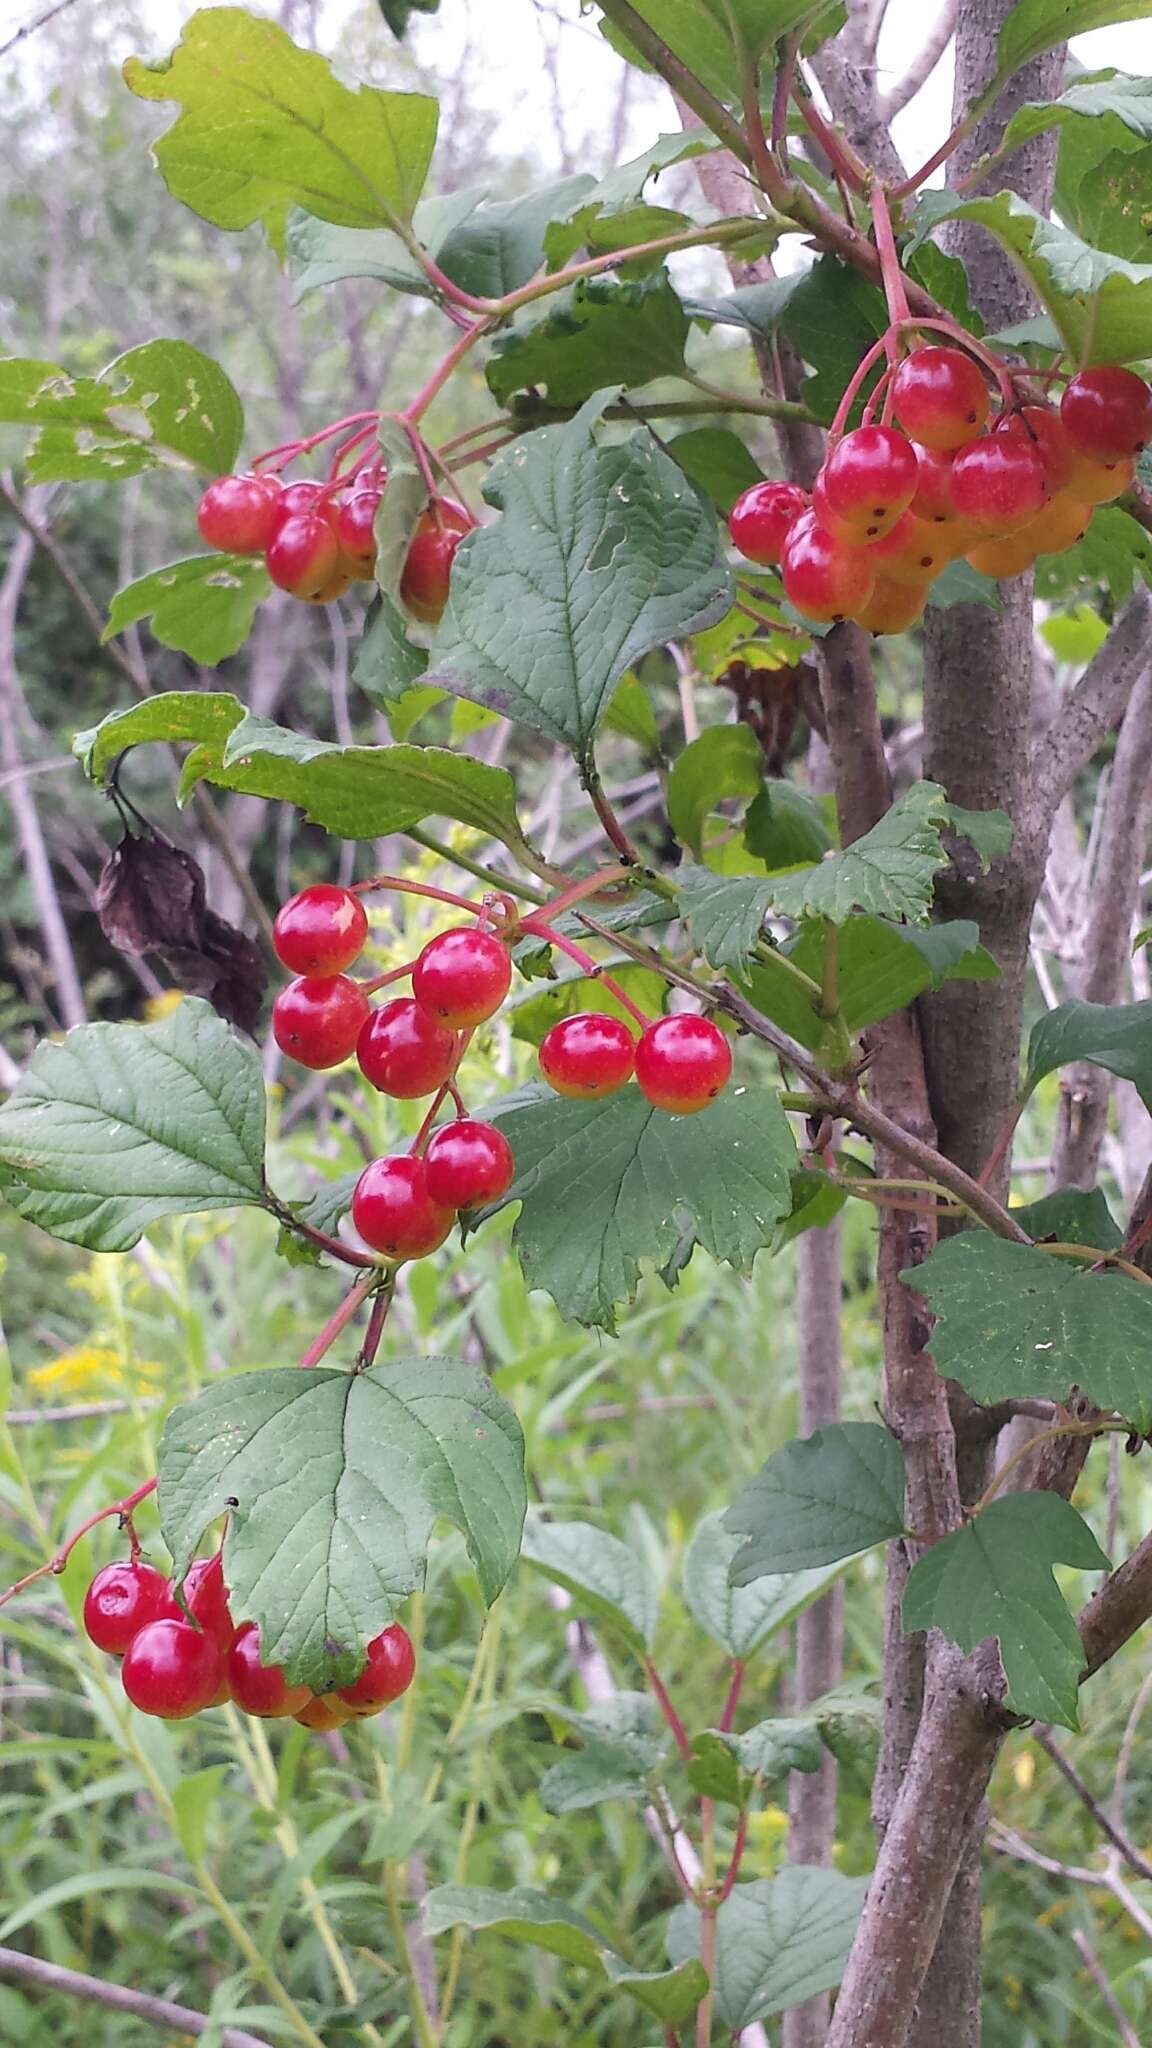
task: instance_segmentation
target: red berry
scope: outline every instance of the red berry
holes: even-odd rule
[[[459,1050],[456,1035],[445,1028],[412,997],[399,997],[388,1002],[369,1014],[356,1043],[357,1060],[366,1078],[381,1092],[402,1100],[434,1093],[451,1076]]]
[[[228,1654],[227,1673],[232,1698],[242,1710],[257,1718],[280,1718],[294,1715],[307,1705],[313,1696],[310,1688],[304,1685],[288,1686],[281,1665],[263,1663],[260,1658],[259,1631],[256,1624],[249,1622],[240,1627]]]
[[[909,509],[915,516],[931,523],[948,523],[956,521],[957,515],[951,492],[952,455],[917,445],[918,478],[916,491]]]
[[[334,530],[326,518],[304,512],[288,518],[278,527],[266,553],[267,571],[273,582],[297,597],[316,597],[329,585],[340,566],[340,549]]]
[[[201,536],[212,546],[224,551],[245,554],[261,552],[271,541],[282,516],[282,488],[276,477],[229,475],[217,480],[206,489],[199,503],[197,522]]]
[[[1073,445],[1057,413],[1043,405],[1025,405],[1016,412],[1003,414],[996,422],[994,432],[1011,436],[1032,446],[1040,456],[1044,466],[1046,481],[1051,492],[1061,491],[1070,484],[1077,458]]]
[[[953,552],[945,525],[924,521],[909,511],[902,515],[890,532],[869,546],[867,553],[876,575],[889,579],[914,583],[930,582],[952,557]]]
[[[397,1699],[410,1687],[415,1673],[415,1651],[406,1630],[400,1624],[393,1624],[369,1642],[364,1670],[354,1684],[337,1689],[334,1699],[357,1716],[373,1715]]]
[[[319,606],[333,602],[342,596],[350,587],[355,578],[350,567],[342,556],[337,567],[326,581],[314,591],[296,593],[301,601]]]
[[[225,1677],[225,1656],[216,1637],[183,1620],[159,1619],[147,1625],[135,1636],[124,1657],[121,1673],[125,1694],[141,1711],[165,1719],[185,1719],[214,1703]]]
[[[817,523],[814,512],[808,512],[794,524],[784,542],[782,565],[785,592],[798,611],[816,622],[837,620],[854,612],[867,600],[875,574],[862,546],[853,546],[837,539]]]
[[[321,978],[301,977],[292,982],[278,994],[273,1005],[272,1024],[275,1041],[284,1053],[302,1065],[318,1070],[338,1066],[356,1050],[359,1035],[371,1011],[367,998],[360,986],[342,975]]]
[[[316,480],[300,479],[284,486],[280,502],[280,524],[292,517],[304,514],[326,516],[326,507],[330,501],[324,497],[325,486]]]
[[[122,1655],[140,1629],[160,1617],[166,1609],[168,1588],[164,1575],[147,1563],[123,1561],[108,1565],[98,1572],[89,1586],[84,1602],[83,1619],[86,1633],[96,1646],[109,1654]]]
[[[1034,443],[1014,435],[996,433],[965,446],[954,459],[951,490],[960,517],[970,519],[986,533],[1008,533],[1037,515],[1049,496],[1044,461]]]
[[[452,561],[460,540],[473,524],[464,509],[448,500],[437,500],[419,518],[409,546],[400,587],[401,600],[417,618],[429,623],[439,622],[447,602]]]
[[[177,1588],[174,1580],[168,1583],[165,1618],[184,1621],[187,1613],[198,1626],[216,1639],[226,1654],[235,1636],[235,1627],[228,1603],[228,1591],[224,1583],[222,1557],[218,1552],[207,1558],[198,1558],[192,1562],[179,1589],[184,1603],[182,1608],[176,1597]]]
[[[918,348],[899,365],[891,384],[891,400],[896,417],[909,436],[933,450],[952,450],[974,439],[984,426],[990,409],[989,390],[977,362],[957,348],[931,345]]]
[[[370,575],[376,559],[375,518],[382,494],[379,489],[362,488],[339,502],[335,509],[335,529],[340,547],[351,562]]]
[[[368,920],[360,899],[348,890],[331,884],[317,884],[304,889],[286,902],[277,914],[272,932],[278,958],[295,974],[314,978],[336,976],[353,963],[364,946],[368,933]]]
[[[631,1077],[635,1061],[635,1038],[626,1025],[617,1018],[601,1013],[580,1013],[559,1021],[545,1033],[538,1050],[539,1065],[546,1081],[558,1093],[566,1097],[594,1099],[613,1093]]]
[[[1097,461],[1110,462],[1136,456],[1152,436],[1152,389],[1136,372],[1117,366],[1107,365],[1087,368],[1071,379],[1064,392],[1060,409],[1061,421],[1078,450]]]
[[[688,1012],[657,1019],[643,1034],[636,1048],[636,1077],[641,1090],[654,1105],[676,1114],[693,1113],[704,1108],[722,1091],[731,1074],[732,1056],[729,1042],[719,1027],[707,1019]]]
[[[1130,457],[1108,463],[1099,462],[1084,454],[1072,444],[1073,466],[1066,488],[1080,502],[1094,506],[1115,500],[1131,487],[1135,476],[1135,459]]]
[[[371,1162],[357,1181],[352,1200],[352,1221],[361,1238],[374,1249],[396,1260],[426,1256],[444,1242],[455,1220],[455,1211],[432,1200],[428,1190],[424,1159],[410,1154],[384,1157]]]
[[[330,1694],[314,1698],[292,1716],[297,1722],[317,1732],[331,1732],[353,1717],[350,1711],[338,1702],[335,1695]]]
[[[497,1012],[510,987],[512,970],[508,948],[495,936],[474,927],[459,927],[438,935],[425,946],[415,965],[412,980],[414,995],[432,1015],[453,1030],[471,1029]]]
[[[821,475],[823,498],[838,522],[857,536],[860,542],[880,537],[909,505],[917,487],[918,471],[915,453],[908,439],[892,427],[866,426],[845,435],[826,460]]]
[[[741,495],[729,514],[728,523],[731,540],[747,560],[763,565],[777,565],[780,560],[780,553],[786,534],[793,523],[809,506],[809,495],[798,486],[786,482],[764,481],[752,486]]]
[[[512,1184],[515,1171],[512,1151],[502,1132],[490,1123],[461,1117],[435,1131],[425,1150],[426,1184],[431,1199],[449,1209],[469,1209],[501,1198]]]
[[[905,632],[922,616],[927,600],[927,587],[925,583],[902,582],[886,576],[878,576],[866,605],[853,615],[857,624],[873,634],[895,634]]]

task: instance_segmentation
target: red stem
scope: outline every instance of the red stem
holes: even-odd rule
[[[732,1663],[730,1683],[721,1717],[718,1725],[721,1732],[728,1733],[731,1729],[742,1688],[745,1672],[744,1660],[734,1659]]]
[[[364,994],[371,995],[399,980],[411,977],[416,961],[410,961],[359,984]]]
[[[523,920],[520,927],[521,931],[527,929],[556,947],[585,968],[586,972],[600,982],[641,1026],[646,1031],[653,1021],[628,995],[626,991],[586,951],[564,936],[559,934],[548,925],[531,918]]]
[[[363,1342],[357,1357],[357,1370],[367,1370],[374,1361],[394,1297],[394,1287],[389,1284],[378,1291],[373,1301]]]
[[[737,1880],[747,1840],[748,1817],[747,1808],[742,1808],[739,1815],[738,1824],[732,1854],[728,1868],[717,1894],[717,1905],[722,1904],[729,1896]]]
[[[520,922],[520,930],[531,929],[534,916],[552,920],[577,902],[604,892],[615,882],[628,879],[632,869],[623,865],[614,867],[600,870],[573,883]]]
[[[649,1684],[682,1759],[691,1760],[692,1754],[691,1745],[682,1721],[673,1704],[661,1677],[650,1657],[644,1656],[644,1667]]]
[[[1010,1146],[1023,1111],[1023,1104],[1017,1103],[1012,1107],[997,1139],[992,1152],[978,1175],[978,1184],[983,1187],[987,1187]]]
[[[806,91],[797,87],[794,95],[804,123],[829,160],[840,181],[850,190],[863,194],[868,191],[868,170],[859,157],[845,145],[834,129],[824,118]]]
[[[350,892],[358,895],[388,889],[446,903],[477,916],[481,914],[482,907],[469,899],[429,884],[387,874],[377,874],[365,880],[349,884]]]
[[[868,373],[881,358],[887,355],[889,347],[889,336],[885,333],[867,352],[858,365],[846,389],[829,430],[829,444],[833,447],[841,435],[859,391]]]
[[[305,1370],[315,1365],[327,1352],[345,1327],[354,1317],[370,1293],[379,1286],[384,1268],[374,1265],[372,1270],[364,1274],[355,1284],[343,1301],[318,1334],[299,1361],[300,1367]]]
[[[90,1530],[106,1519],[117,1515],[128,1528],[134,1556],[139,1549],[132,1520],[133,1510],[156,1490],[158,1479],[153,1477],[127,1496],[95,1512],[68,1536],[50,1560],[8,1587],[0,1596],[0,1608],[17,1594],[45,1575],[58,1575],[62,1574],[75,1547]]]
[[[431,375],[401,415],[397,416],[405,426],[414,429],[424,413],[452,374],[455,368],[485,332],[488,323],[481,320],[470,325],[447,352]]]
[[[893,233],[886,195],[882,184],[876,182],[871,191],[871,208],[883,284],[890,318],[894,325],[907,321],[910,317],[906,288]]]
[[[381,415],[376,411],[363,411],[343,418],[327,425],[311,436],[287,442],[267,450],[253,458],[252,467],[254,471],[278,458],[285,461],[310,450],[343,429],[354,427],[363,422],[370,422],[373,428]]]

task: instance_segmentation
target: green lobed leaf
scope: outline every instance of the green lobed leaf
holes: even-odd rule
[[[939,786],[920,781],[899,798],[872,829],[841,851],[795,874],[773,878],[771,900],[778,912],[791,917],[819,916],[842,924],[855,909],[900,919],[924,919],[931,903],[935,874],[948,863],[939,832],[949,810]]]
[[[1146,1365],[1152,1340],[1152,1289],[1123,1273],[1088,1270],[1077,1262],[979,1231],[965,1231],[941,1243],[923,1264],[900,1276],[928,1298],[938,1318],[930,1346],[940,1374],[957,1379],[976,1400],[987,1403],[1014,1397],[1043,1396],[1062,1402],[1074,1386],[1103,1408],[1116,1410],[1142,1432],[1152,1428],[1152,1385]]]
[[[521,1553],[524,1561],[572,1593],[582,1608],[614,1630],[642,1658],[654,1639],[659,1607],[659,1588],[647,1563],[618,1538],[585,1522],[553,1522],[534,1515],[526,1525]]]
[[[601,392],[567,426],[543,428],[505,453],[493,467],[485,493],[503,514],[498,521],[466,536],[456,552],[448,609],[434,645],[427,681],[501,712],[583,753],[619,679],[641,655],[724,615],[732,588],[714,513],[648,434],[602,448],[592,429],[615,392]]]
[[[1000,29],[998,40],[998,75],[1006,79],[1034,57],[1070,38],[1099,27],[1146,18],[1148,10],[1141,0],[1017,0]]]
[[[293,301],[298,302],[307,292],[350,278],[367,278],[418,296],[430,297],[433,289],[426,273],[399,235],[389,229],[344,227],[319,218],[297,206],[288,215],[284,241],[285,268],[293,286]],[[438,262],[442,246],[455,227],[478,209],[484,194],[482,187],[422,199],[413,211],[412,233],[432,258]]]
[[[761,57],[780,37],[805,34],[829,12],[829,0],[731,0],[730,9],[723,0],[644,0],[643,19],[709,89],[726,100],[740,98],[743,80],[740,55],[733,39],[733,27],[739,30],[744,51],[752,58]],[[624,31],[603,20],[600,28],[614,48],[633,61],[643,63]]]
[[[96,1023],[75,1028],[57,1043],[43,1042],[0,1111],[0,1188],[12,1209],[52,1234],[97,1252],[130,1250],[153,1221],[162,1216],[261,1204],[265,1092],[256,1048],[238,1039],[207,1002],[186,997],[170,1014],[151,1025]]]
[[[748,1660],[768,1638],[782,1631],[839,1578],[845,1566],[839,1562],[812,1570],[776,1575],[768,1573],[741,1585],[734,1585],[729,1572],[741,1541],[724,1527],[720,1512],[706,1516],[697,1527],[683,1561],[683,1588],[685,1601],[696,1622],[734,1658]]]
[[[14,358],[0,364],[0,419],[40,429],[27,455],[28,474],[35,481],[121,480],[159,466],[200,469],[214,475],[232,469],[244,427],[240,399],[226,374],[214,360],[183,340],[159,339],[122,353],[95,378],[73,378],[57,364]]]
[[[669,821],[681,843],[700,853],[705,820],[716,804],[727,797],[755,798],[763,787],[763,752],[756,734],[744,723],[708,727],[689,743],[677,757],[668,780],[666,798]]]
[[[592,1738],[582,1748],[565,1755],[545,1773],[538,1788],[541,1804],[547,1812],[557,1815],[584,1810],[612,1799],[641,1797],[646,1791],[651,1764],[647,1752],[636,1744]]]
[[[802,277],[787,297],[779,317],[785,333],[813,373],[802,385],[800,397],[822,422],[831,422],[848,382],[863,355],[884,332],[889,321],[883,295],[835,256],[823,255]]]
[[[690,322],[665,270],[641,279],[588,278],[528,308],[521,318],[497,333],[485,371],[493,395],[505,405],[516,392],[543,387],[552,405],[577,405],[612,380],[627,388],[682,373]]]
[[[711,1729],[692,1739],[693,1762],[688,1765],[688,1780],[699,1794],[735,1805],[745,1805],[758,1783],[785,1779],[793,1770],[810,1773],[819,1769],[825,1755],[818,1722],[806,1711],[795,1716],[770,1718],[739,1734]]]
[[[764,1088],[730,1087],[703,1112],[678,1118],[655,1109],[633,1085],[597,1102],[563,1099],[542,1088],[527,1088],[489,1112],[512,1146],[518,1174],[504,1201],[521,1203],[513,1235],[528,1287],[544,1287],[567,1317],[613,1329],[615,1307],[632,1296],[644,1261],[661,1267],[677,1249],[686,1219],[693,1219],[697,1239],[711,1255],[745,1273],[791,1205],[790,1170],[795,1163],[795,1143],[776,1094]]]
[[[516,1417],[482,1371],[457,1359],[424,1357],[389,1361],[356,1375],[324,1369],[271,1368],[227,1378],[171,1412],[158,1453],[161,1530],[182,1575],[206,1527],[230,1509],[223,1556],[233,1615],[258,1622],[266,1660],[283,1664],[291,1681],[322,1690],[358,1675],[367,1642],[395,1617],[400,1602],[424,1582],[426,1549],[437,1521],[447,1519],[464,1535],[486,1605],[496,1598],[516,1561],[526,1506],[523,1441]]]
[[[886,1429],[875,1423],[841,1423],[821,1428],[805,1439],[794,1439],[773,1454],[723,1517],[726,1531],[748,1538],[731,1565],[731,1579],[734,1586],[746,1586],[762,1574],[812,1569],[858,1553],[904,1533],[904,1464],[899,1445]]]
[[[746,814],[744,839],[747,850],[773,870],[818,860],[834,845],[830,821],[830,803],[786,779],[769,778]]]
[[[155,696],[77,736],[73,746],[89,775],[99,782],[124,748],[154,740],[199,741],[184,768],[182,794],[202,779],[229,789],[296,804],[318,825],[345,838],[366,838],[403,830],[430,815],[450,817],[512,845],[523,846],[515,814],[515,785],[509,773],[452,750],[413,746],[343,747],[312,739],[247,714],[238,699],[222,693],[176,692]]]
[[[679,434],[666,442],[667,450],[693,481],[706,492],[724,513],[729,512],[739,495],[763,478],[763,473],[742,439],[728,428],[702,427]]]
[[[583,192],[573,196],[564,208],[554,205],[545,241],[550,267],[563,266],[580,248],[595,253],[603,249],[634,244],[686,224],[683,216],[655,206],[641,204],[646,183],[674,164],[720,148],[718,141],[705,131],[681,132],[661,136],[639,156],[616,168],[600,181],[586,180]]]
[[[1108,637],[1109,626],[1096,609],[1087,603],[1077,605],[1066,611],[1051,614],[1039,624],[1040,635],[1058,660],[1080,667],[1086,665]]]
[[[1024,1090],[1030,1094],[1045,1076],[1073,1062],[1086,1061],[1134,1083],[1146,1108],[1152,1109],[1152,1000],[1114,1006],[1071,1000],[1044,1014],[1030,1034]]]
[[[707,1987],[707,1978],[699,1962],[689,1959],[664,1972],[636,1973],[614,1952],[597,1927],[581,1914],[537,1889],[522,1887],[503,1892],[491,1888],[450,1884],[432,1888],[426,1895],[423,1910],[423,1931],[433,1938],[456,1927],[494,1931],[586,1967],[598,1968],[617,1989],[627,1993],[670,2025],[683,2025],[692,2017]]]
[[[127,84],[142,99],[178,102],[182,110],[152,151],[172,195],[215,226],[237,229],[260,219],[279,236],[288,208],[299,205],[321,219],[352,227],[392,226],[396,216],[408,220],[425,179],[436,135],[437,107],[429,97],[340,84],[325,58],[299,47],[274,21],[238,7],[203,7],[188,19],[172,56],[153,66],[131,57],[123,68]]]
[[[792,1208],[779,1227],[774,1249],[779,1250],[810,1228],[821,1227],[832,1221],[848,1200],[847,1192],[823,1173],[810,1169],[802,1169],[792,1175]]]
[[[524,286],[544,265],[550,223],[576,204],[590,191],[596,181],[588,173],[579,173],[539,187],[513,200],[484,201],[448,234],[438,252],[439,264],[459,287],[481,297],[501,297]]]
[[[1117,1250],[1123,1242],[1123,1233],[1112,1214],[1101,1188],[1086,1190],[1070,1187],[1056,1190],[1031,1203],[1017,1205],[1012,1208],[1012,1217],[1033,1239],[1082,1244],[1103,1250]]]
[[[1017,1713],[1078,1729],[1078,1682],[1085,1662],[1080,1633],[1052,1574],[1057,1562],[1089,1570],[1109,1570],[1109,1562],[1086,1523],[1072,1506],[1055,1493],[1032,1491],[998,1497],[970,1521],[925,1552],[909,1575],[902,1602],[905,1631],[936,1627],[967,1652],[989,1637],[997,1637],[1008,1685],[1008,1705]]]
[[[650,695],[638,678],[630,672],[624,676],[616,687],[604,715],[604,722],[607,729],[633,741],[650,753],[660,754],[660,736]]]
[[[1133,263],[1091,246],[1059,222],[1050,221],[1010,190],[966,201],[943,192],[926,194],[917,208],[918,234],[929,234],[945,219],[971,220],[987,228],[1022,269],[1057,328],[1063,345],[1077,362],[1122,363],[1143,359],[1152,353],[1152,266]]]
[[[159,644],[185,652],[200,663],[212,666],[236,652],[248,637],[256,607],[272,590],[262,559],[231,555],[214,554],[183,559],[137,579],[117,591],[110,603],[104,641],[145,617],[150,617],[152,634]]]
[[[733,2033],[837,1985],[843,1973],[869,1881],[810,1866],[792,1865],[775,1877],[738,1884],[719,1908],[716,1921],[715,1991],[718,2017]],[[668,1927],[668,1953],[680,1963],[700,1953],[701,1923],[699,1906],[687,1902],[675,1908]]]
[[[952,979],[996,979],[1000,971],[992,956],[978,942],[978,927],[967,919],[926,926],[898,925],[881,918],[853,914],[840,928],[838,981],[841,1013],[847,1028],[854,1032],[905,1006],[919,994]],[[762,955],[743,974],[744,985],[762,1011],[805,1046],[815,1050],[821,1045],[825,1027],[805,994],[781,963]],[[787,951],[788,959],[818,981],[822,962],[824,926],[817,920],[803,922]],[[736,879],[731,884],[733,911],[742,895],[750,919],[756,897]],[[726,900],[716,893],[717,939],[724,940],[718,913]],[[733,951],[740,934],[733,933]]]

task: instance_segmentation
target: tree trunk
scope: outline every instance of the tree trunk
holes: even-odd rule
[[[1016,1093],[1029,930],[1044,867],[1047,837],[1024,833],[1033,722],[1032,580],[1029,575],[1000,586],[1003,612],[972,605],[930,612],[925,634],[925,774],[961,806],[1003,809],[1019,828],[1014,849],[983,878],[966,855],[941,880],[936,899],[941,917],[974,917],[1002,972],[997,984],[951,984],[921,1004],[928,1086],[940,1150],[976,1175],[993,1150]],[[980,2048],[982,1786],[967,1820],[956,1876],[908,2039],[909,2048]],[[949,234],[949,248],[965,262],[973,302],[993,332],[1036,310],[1030,290],[1008,259],[981,229],[958,223]],[[969,0],[958,18],[953,114],[960,119],[996,68],[996,38],[1014,0]],[[951,160],[953,183],[996,143],[1015,106],[1059,92],[1065,51],[1058,47],[1024,68]],[[1013,159],[1013,186],[1040,210],[1050,204],[1057,138],[1040,135]],[[982,1484],[991,1442],[961,1446],[961,1491],[969,1501]],[[998,1192],[1007,1187],[1008,1157],[997,1175]]]

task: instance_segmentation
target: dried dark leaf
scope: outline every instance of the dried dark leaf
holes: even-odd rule
[[[159,838],[127,835],[108,859],[99,877],[96,895],[96,911],[105,937],[120,950],[136,955],[172,947],[198,950],[202,942],[205,912],[205,882],[199,867],[189,854]]]

